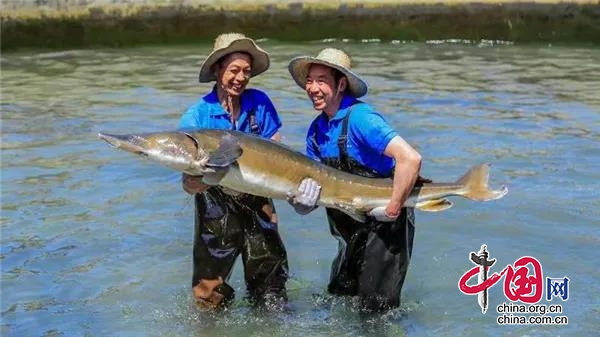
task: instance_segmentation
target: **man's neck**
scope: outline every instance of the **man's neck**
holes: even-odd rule
[[[326,115],[329,118],[327,119],[332,119],[336,114],[339,109],[339,105],[338,108],[334,109],[331,110],[327,109],[323,111]]]
[[[227,93],[223,88],[217,87],[217,93],[218,99],[222,107],[231,114],[233,120],[236,120],[239,114],[240,108],[240,96],[232,96]]]
[[[331,106],[331,107],[328,106],[323,112],[327,115],[328,119],[332,119],[337,113],[340,109],[342,100],[343,100],[343,95],[341,95]]]

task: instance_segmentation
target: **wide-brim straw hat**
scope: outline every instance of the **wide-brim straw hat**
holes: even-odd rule
[[[238,33],[226,33],[218,36],[215,40],[213,50],[204,61],[201,66],[199,74],[199,82],[209,82],[217,80],[213,67],[216,62],[226,55],[237,52],[244,52],[252,56],[251,76],[255,76],[265,71],[269,68],[270,62],[268,53],[256,45],[253,39],[249,38],[242,34]]]
[[[346,53],[341,50],[333,48],[326,48],[321,50],[316,57],[304,56],[293,58],[288,65],[288,69],[292,77],[301,88],[305,89],[306,77],[307,77],[311,64],[321,64],[336,69],[345,75],[348,80],[348,91],[356,98],[363,96],[367,93],[368,88],[366,83],[356,74],[350,70],[351,66],[351,59]]]

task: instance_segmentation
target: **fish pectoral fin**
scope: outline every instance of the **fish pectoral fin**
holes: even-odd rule
[[[229,171],[229,167],[219,167],[209,172],[205,172],[202,177],[202,182],[207,185],[214,186],[219,185],[220,182],[227,173]]]
[[[232,135],[226,134],[222,139],[217,149],[209,154],[209,158],[205,166],[212,167],[227,167],[233,163],[242,155],[243,151],[241,147],[238,139]]]
[[[335,203],[336,209],[337,209],[351,217],[353,219],[360,222],[366,222],[367,218],[366,213],[358,210],[345,204],[339,203]]]
[[[437,212],[445,210],[453,206],[453,202],[452,202],[447,199],[433,199],[435,200],[430,200],[417,203],[414,207],[422,211],[431,212]]]

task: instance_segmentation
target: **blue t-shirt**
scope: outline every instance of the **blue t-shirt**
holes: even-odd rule
[[[352,106],[352,111],[348,125],[347,138],[347,148],[348,156],[363,165],[383,175],[389,173],[394,166],[394,160],[384,154],[384,150],[392,139],[398,135],[378,112],[368,105],[347,94],[341,100],[340,108],[334,117],[330,119],[324,112],[315,118],[309,129],[306,140],[307,144],[306,151],[308,156],[316,160],[324,158],[339,158],[338,139],[341,133],[343,120]],[[313,136],[318,146],[318,150],[313,141]]]
[[[180,129],[187,129],[208,128],[236,130],[248,133],[251,133],[251,128],[249,115],[250,111],[254,110],[255,121],[259,129],[259,135],[265,138],[270,138],[279,130],[282,125],[281,121],[270,99],[264,92],[254,89],[248,89],[244,90],[241,96],[241,107],[240,114],[236,122],[235,127],[231,122],[229,114],[222,106],[218,99],[215,87],[211,92],[187,109],[180,119]]]

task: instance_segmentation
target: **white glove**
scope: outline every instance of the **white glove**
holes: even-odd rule
[[[309,213],[317,207],[316,204],[319,198],[321,187],[316,181],[311,178],[304,178],[298,187],[297,191],[291,191],[287,193],[288,199],[288,203],[293,206],[296,212],[300,214],[304,215]]]
[[[397,216],[392,216],[388,215],[386,211],[386,207],[382,206],[380,207],[376,207],[367,213],[368,216],[374,217],[377,221],[386,222],[393,222],[398,218],[398,214]]]

